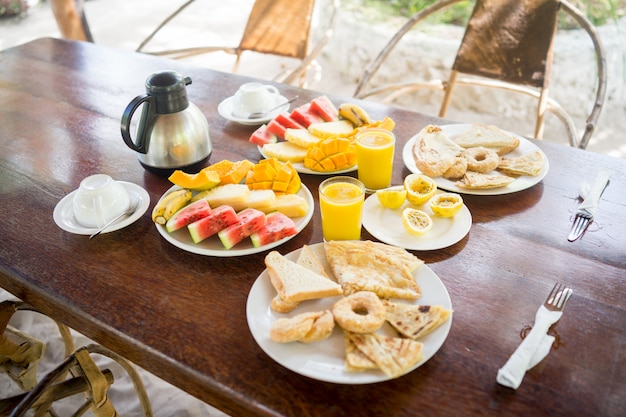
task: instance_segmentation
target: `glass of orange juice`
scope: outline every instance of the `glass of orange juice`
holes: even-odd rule
[[[370,128],[358,133],[356,137],[357,160],[358,166],[358,178],[364,185],[368,192],[374,192],[377,190],[389,187],[391,184],[395,143],[395,137],[394,133],[388,130],[377,128]]]
[[[365,192],[365,188],[362,182],[355,178],[347,176],[339,176],[326,179],[319,185],[319,197],[324,241],[339,240],[359,240],[361,235],[361,218]]]

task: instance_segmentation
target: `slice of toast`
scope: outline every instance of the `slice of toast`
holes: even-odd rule
[[[312,299],[341,295],[343,294],[341,286],[335,282],[299,264],[288,259],[276,251],[272,251],[265,257],[265,262],[270,278],[272,284],[280,297],[280,299],[288,303],[292,303]]]
[[[320,275],[330,279],[322,263],[319,258],[312,249],[308,245],[304,245],[301,250],[296,263],[303,266],[312,271]],[[277,294],[271,302],[271,308],[275,311],[281,313],[288,313],[297,307],[300,303],[299,301],[293,302],[288,302],[284,300]]]

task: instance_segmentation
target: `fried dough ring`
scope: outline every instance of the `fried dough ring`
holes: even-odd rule
[[[376,294],[370,291],[359,291],[341,299],[335,303],[332,310],[336,322],[345,330],[356,333],[372,333],[379,329],[385,323],[386,308]]]
[[[467,159],[467,169],[476,172],[486,174],[496,169],[499,163],[499,156],[495,150],[479,146],[467,149],[462,152],[461,156]]]

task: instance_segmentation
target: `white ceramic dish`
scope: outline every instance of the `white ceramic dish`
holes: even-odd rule
[[[61,199],[54,209],[53,216],[55,223],[62,229],[71,233],[83,235],[91,235],[99,229],[97,228],[91,228],[82,226],[76,219],[73,212],[73,206],[72,202],[76,190]],[[123,228],[131,224],[140,218],[146,211],[150,203],[149,193],[137,184],[122,181],[118,181],[126,189],[130,196],[131,202],[138,201],[137,207],[133,214],[108,227],[103,233],[109,233]]]
[[[302,174],[321,175],[335,175],[357,171],[358,167],[357,165],[343,170],[334,171],[330,172],[324,172],[316,171],[306,168],[302,162],[292,162],[292,165],[297,172]],[[257,146],[260,153],[265,159],[269,158],[267,154],[266,155],[261,146]]]
[[[170,243],[179,248],[192,253],[209,256],[222,257],[227,257],[242,256],[262,252],[280,245],[291,239],[296,235],[289,236],[273,243],[257,248],[255,248],[249,238],[245,239],[229,250],[225,249],[217,235],[212,236],[197,244],[192,239],[187,228],[180,229],[172,233],[168,233],[164,225],[155,224],[158,232]],[[293,219],[299,234],[304,229],[311,219],[314,211],[314,201],[310,191],[303,183],[297,194],[306,199],[309,207],[309,212],[305,216]],[[172,186],[164,195],[175,189],[180,189],[176,186]]]
[[[261,125],[268,122],[282,112],[289,110],[291,104],[287,103],[288,99],[281,95],[276,98],[277,102],[273,103],[271,107],[276,106],[283,102],[286,103],[282,106],[269,113],[266,117],[257,119],[250,119],[237,117],[232,114],[232,102],[234,97],[229,97],[223,100],[218,106],[218,113],[226,119],[243,125],[255,126],[256,125]]]
[[[248,296],[246,313],[249,327],[256,342],[266,354],[281,365],[297,373],[317,380],[343,384],[364,384],[380,382],[391,379],[381,371],[374,370],[351,372],[345,370],[345,346],[341,329],[336,327],[330,337],[323,341],[309,344],[295,343],[282,344],[274,342],[269,338],[270,326],[280,317],[290,317],[303,312],[330,309],[339,298],[332,297],[304,302],[289,314],[276,313],[270,308],[270,304],[276,293],[270,281],[267,270],[264,270],[254,283]],[[452,310],[450,297],[444,285],[434,272],[427,265],[423,265],[415,272],[415,277],[422,290],[422,297],[414,304],[432,305],[439,304]],[[452,317],[433,332],[418,340],[424,344],[422,360],[407,372],[411,372],[425,363],[440,349],[446,339],[451,327]],[[323,243],[310,246],[325,263]],[[392,336],[398,335],[387,322],[379,332]],[[300,249],[285,255],[292,260],[296,260]]]
[[[458,193],[477,195],[500,195],[512,193],[524,190],[532,187],[540,182],[547,174],[549,170],[549,163],[547,157],[538,147],[528,140],[511,132],[507,133],[520,139],[520,144],[518,148],[506,155],[507,159],[521,156],[525,154],[537,151],[541,152],[544,159],[544,164],[540,173],[538,176],[520,176],[512,183],[505,187],[489,189],[470,189],[458,187],[455,180],[449,180],[442,177],[433,178],[439,188]],[[405,166],[413,173],[422,173],[415,164],[412,149],[415,143],[417,134],[415,135],[404,146],[402,155]],[[471,124],[451,124],[440,126],[444,132],[452,139],[459,135],[471,127]]]
[[[418,206],[405,202],[399,209],[387,209],[380,204],[376,195],[372,194],[364,202],[362,223],[364,228],[377,239],[388,244],[411,250],[425,251],[441,249],[452,245],[463,239],[470,230],[472,223],[472,217],[468,208],[464,204],[460,211],[452,218],[444,218],[434,215],[428,203]],[[433,221],[433,226],[427,233],[421,236],[415,236],[410,234],[404,229],[401,216],[402,210],[407,207],[413,207],[421,210],[430,215]]]

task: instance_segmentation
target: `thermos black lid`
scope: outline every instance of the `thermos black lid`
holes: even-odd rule
[[[155,97],[156,111],[157,114],[169,114],[178,112],[186,109],[189,105],[186,89],[186,85],[192,84],[191,78],[182,76],[181,74],[175,71],[163,71],[150,75],[146,81],[146,93]]]

